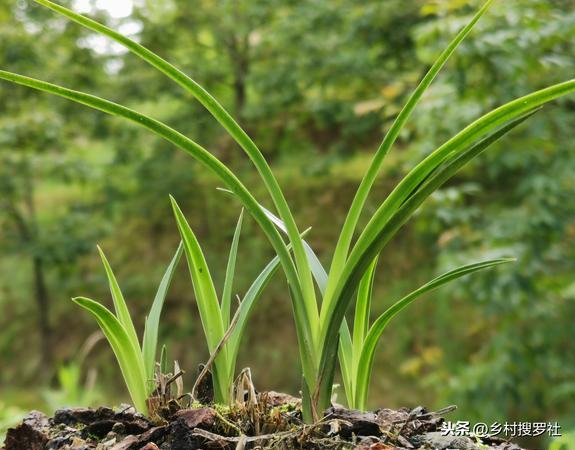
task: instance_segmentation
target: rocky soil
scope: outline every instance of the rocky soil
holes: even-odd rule
[[[328,410],[320,423],[309,425],[302,424],[297,399],[274,393],[258,394],[258,403],[229,408],[195,405],[183,408],[174,407],[153,421],[137,413],[129,406],[117,409],[103,407],[96,409],[80,408],[58,410],[51,419],[38,412],[32,412],[16,427],[8,431],[3,450],[142,450],[247,449],[298,449],[415,450],[523,450],[512,443],[494,438],[480,440],[468,437],[442,436],[441,425],[444,420],[440,413],[430,413],[423,407],[396,410],[384,409],[366,413],[335,407]]]

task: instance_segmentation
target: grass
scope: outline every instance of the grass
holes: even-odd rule
[[[476,120],[435,150],[408,172],[371,217],[364,229],[358,231],[358,223],[368,197],[386,157],[418,103],[441,69],[494,1],[488,0],[441,54],[409,98],[376,151],[361,181],[335,247],[329,270],[324,270],[311,249],[304,241],[280,186],[258,147],[225,109],[205,90],[180,70],[138,43],[101,24],[47,0],[34,0],[39,3],[94,31],[113,39],[178,84],[196,98],[226,130],[253,163],[274,205],[278,217],[263,209],[259,202],[230,169],[207,150],[186,136],[151,117],[99,97],[5,71],[0,71],[0,78],[65,98],[131,121],[163,138],[189,154],[214,174],[237,198],[262,229],[275,251],[287,280],[292,301],[303,378],[302,389],[304,417],[308,421],[318,420],[330,402],[334,375],[339,354],[349,403],[363,408],[365,402],[375,345],[389,320],[423,293],[466,274],[503,263],[509,259],[499,259],[467,265],[436,278],[397,302],[369,328],[372,279],[378,257],[387,244],[424,201],[466,164],[531,116],[542,106],[551,101],[575,91],[575,80],[566,81],[529,94],[496,108]],[[217,305],[214,290],[206,276],[192,273],[196,293],[207,298],[202,321],[213,321],[216,327],[208,339],[208,345],[214,352],[214,343],[224,331],[229,307]],[[193,237],[179,216],[178,222],[186,242],[187,257],[194,273],[203,263]],[[353,333],[346,326],[346,311],[356,301]],[[126,326],[126,338],[132,341],[132,350],[136,349],[132,330]],[[121,324],[124,315],[121,310],[116,319]],[[280,232],[287,234],[289,248]],[[226,351],[217,357],[226,361]]]

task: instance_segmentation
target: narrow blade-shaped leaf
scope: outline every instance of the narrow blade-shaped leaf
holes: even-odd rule
[[[34,0],[38,3],[63,15],[85,27],[114,40],[163,73],[190,93],[213,115],[245,152],[251,160],[258,171],[280,215],[286,223],[287,232],[294,247],[294,254],[299,273],[299,281],[303,297],[308,305],[316,305],[315,293],[310,271],[298,228],[282,191],[268,164],[260,150],[247,134],[217,100],[196,82],[174,66],[142,45],[115,31],[93,20],[76,13],[62,6],[48,0]],[[318,318],[310,315],[309,320],[317,322]]]
[[[487,135],[500,127],[519,119],[542,105],[560,97],[575,92],[575,79],[537,91],[512,101],[486,114],[468,126],[429,155],[405,176],[402,180],[378,209],[360,236],[352,252],[362,253],[367,245],[377,239],[378,232],[395,212],[398,208],[420,183],[449,157],[453,158],[463,153],[472,146],[480,138]]]
[[[354,316],[353,349],[354,360],[353,362],[354,366],[357,364],[360,352],[366,335],[369,329],[369,325],[373,287],[375,272],[377,266],[378,258],[375,258],[362,278],[358,290]]]
[[[402,226],[428,197],[459,171],[462,167],[488,148],[538,111],[537,109],[525,114],[505,125],[459,154],[450,155],[443,164],[439,164],[419,186],[414,187],[413,191],[407,195],[402,205],[392,214],[372,245],[363,256],[365,264],[368,260],[368,255],[381,251]],[[361,274],[358,268],[356,277]]]
[[[353,348],[351,334],[346,320],[344,318],[340,332],[339,359],[343,383],[349,408],[354,408],[355,401],[354,400],[354,390],[355,382],[353,376]]]
[[[358,221],[370,191],[380,170],[385,157],[397,139],[401,131],[424,94],[442,68],[461,43],[492,4],[493,0],[488,0],[478,11],[468,24],[459,32],[447,47],[439,56],[414,91],[386,134],[381,144],[377,150],[369,167],[359,186],[348,213],[340,234],[330,269],[330,278],[327,298],[331,298],[331,291],[343,269]]]
[[[227,403],[229,399],[231,376],[229,372],[230,365],[226,346],[219,348],[220,343],[224,337],[225,333],[221,311],[216,292],[209,269],[200,245],[196,237],[175,200],[170,197],[176,220],[183,242],[189,270],[200,316],[210,355],[220,351],[214,361],[214,384],[215,398],[217,402]]]
[[[351,274],[356,278],[362,275],[367,265],[378,252],[369,252],[369,246],[382,247],[379,237],[381,230],[401,205],[424,180],[449,157],[455,157],[469,149],[477,140],[493,131],[522,117],[546,103],[571,93],[575,91],[575,78],[532,93],[512,101],[482,116],[433,152],[406,175],[377,210],[359,237],[337,282],[338,286],[332,293],[339,299],[343,286],[348,283],[348,279]],[[335,305],[329,302],[327,308],[322,308],[322,324],[327,321],[325,314],[332,315]],[[339,324],[331,324],[332,331],[339,328]],[[358,261],[365,258],[369,259],[358,266]],[[354,292],[346,294],[349,300]],[[330,296],[328,291],[325,296]]]
[[[421,183],[428,176],[445,161],[446,157],[456,157],[472,147],[478,137],[496,129],[500,126],[511,125],[543,104],[575,91],[575,79],[540,90],[513,101],[485,115],[435,151],[419,164],[403,179],[379,208],[370,221],[354,247],[346,264],[346,268],[340,278],[336,292],[338,299],[336,303],[343,302],[337,306],[330,304],[328,315],[334,315],[334,309],[340,309],[329,328],[331,334],[338,331],[342,311],[347,307],[359,280],[363,274],[367,266],[388,241],[382,238],[382,231],[399,208]],[[482,140],[476,145],[483,146]],[[501,137],[495,132],[495,138]],[[487,142],[492,141],[488,135]],[[342,302],[342,296],[347,299]],[[348,291],[343,295],[344,290]]]
[[[451,281],[472,273],[499,265],[509,263],[516,260],[513,258],[500,258],[466,265],[450,271],[437,277],[401,299],[386,310],[373,324],[366,338],[361,354],[357,375],[357,385],[356,400],[357,404],[360,409],[365,409],[369,384],[375,351],[378,342],[389,321],[405,308],[422,295],[431,291]]]
[[[128,335],[134,346],[139,350],[140,347],[136,331],[126,303],[116,278],[108,261],[102,249],[98,246],[98,250],[107,276],[116,314],[116,316]]]
[[[226,329],[230,326],[231,314],[232,290],[236,264],[237,254],[243,219],[243,210],[242,208],[236,227],[232,241],[227,265],[223,291],[221,301],[221,311],[224,328]]]
[[[237,321],[234,329],[229,339],[229,345],[230,347],[229,356],[231,363],[231,373],[235,373],[235,365],[240,345],[241,340],[245,331],[248,319],[255,306],[275,273],[276,273],[279,266],[279,258],[276,256],[271,260],[253,282],[240,303]]]
[[[189,269],[192,280],[201,320],[207,340],[210,352],[213,352],[222,338],[225,332],[222,320],[220,308],[216,292],[208,266],[198,241],[181,210],[173,197],[170,197],[178,228],[180,232],[184,246]]]
[[[146,403],[147,395],[145,372],[143,361],[139,347],[134,346],[127,332],[120,322],[109,310],[99,303],[84,297],[79,297],[72,299],[75,303],[87,310],[95,317],[99,325],[110,344],[116,357],[128,389],[133,402],[138,411],[143,413],[147,413],[147,407]]]
[[[315,341],[310,320],[307,312],[309,303],[305,298],[299,280],[298,273],[281,237],[275,227],[262,211],[257,201],[240,181],[224,164],[202,147],[187,137],[159,121],[118,104],[99,97],[65,88],[54,84],[9,72],[0,70],[0,78],[18,84],[65,98],[115,116],[121,117],[149,130],[192,156],[220,179],[240,200],[256,221],[266,235],[279,257],[290,287],[290,292],[293,304],[299,346],[306,378],[312,376],[309,372],[314,365],[313,361],[316,353]]]
[[[145,330],[142,342],[142,351],[146,371],[147,381],[152,380],[154,376],[156,360],[158,336],[160,318],[166,296],[174,274],[183,251],[183,244],[181,241],[174,256],[164,274],[161,281],[145,323]]]

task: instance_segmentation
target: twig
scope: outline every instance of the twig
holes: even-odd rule
[[[267,434],[256,436],[249,436],[242,435],[238,437],[231,437],[223,436],[198,428],[194,428],[192,434],[194,435],[203,437],[212,441],[221,441],[238,443],[241,441],[248,443],[277,438],[284,438],[297,435],[297,431],[289,431]]]
[[[239,319],[240,308],[238,308],[235,313],[233,317],[232,321],[228,329],[214,351],[211,355],[207,362],[198,376],[192,388],[191,396],[194,401],[197,401],[195,394],[200,383],[204,378],[207,374],[215,359],[223,348],[226,343],[230,337]]]
[[[238,426],[227,419],[215,409],[212,411],[214,411],[216,415],[224,424],[233,429],[241,436],[242,435],[242,431]]]
[[[243,435],[239,437],[241,438],[240,439],[237,444],[235,450],[244,450],[245,448],[247,436]]]
[[[434,412],[429,412],[425,414],[423,414],[417,417],[432,417],[441,416],[445,414],[451,413],[457,409],[457,405],[452,405],[445,407]]]
[[[185,374],[185,371],[181,370],[178,370],[180,371],[167,380],[166,384],[166,388],[168,386],[181,377]]]
[[[411,412],[406,420],[397,420],[392,422],[393,424],[404,423],[408,423],[416,419],[424,418],[428,418],[440,416],[453,412],[457,409],[457,405],[451,405],[438,410],[434,412],[428,412],[423,414],[419,414]]]

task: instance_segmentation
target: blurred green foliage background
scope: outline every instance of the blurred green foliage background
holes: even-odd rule
[[[0,429],[32,407],[49,411],[65,404],[114,403],[127,399],[111,352],[103,342],[95,342],[88,354],[81,348],[97,325],[69,300],[77,294],[107,300],[107,283],[94,246],[99,242],[109,257],[132,310],[141,323],[163,271],[179,240],[167,195],[174,195],[197,231],[217,281],[223,280],[227,252],[240,207],[216,189],[219,184],[192,160],[151,135],[121,121],[54,98],[2,82],[0,92]],[[518,263],[471,277],[414,305],[390,327],[380,346],[370,400],[372,408],[426,405],[433,409],[456,403],[460,410],[450,418],[477,421],[560,421],[564,430],[575,427],[575,117],[575,97],[555,102],[484,155],[429,200],[382,256],[376,280],[375,315],[402,293],[455,264],[500,255],[516,255]],[[231,110],[262,148],[284,188],[301,227],[314,226],[308,240],[327,262],[354,192],[376,146],[411,89],[457,30],[467,21],[478,2],[462,0],[224,0],[86,1],[65,2],[132,36],[188,73]],[[428,152],[484,112],[525,93],[574,76],[575,0],[508,0],[496,2],[433,85],[391,153],[368,207],[372,211],[402,174]],[[107,97],[150,114],[184,131],[235,169],[265,204],[264,192],[250,165],[213,119],[189,96],[123,49],[26,0],[0,2],[0,67]],[[284,279],[277,275],[251,322],[239,363],[252,367],[257,387],[297,393],[299,373],[290,304]],[[189,387],[197,365],[207,358],[190,282],[183,263],[167,299],[161,336],[187,373]],[[253,222],[247,221],[242,237],[235,291],[242,294],[272,252]]]

